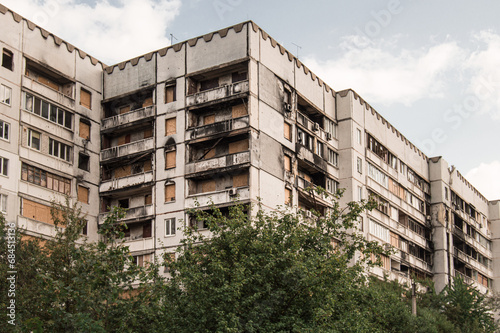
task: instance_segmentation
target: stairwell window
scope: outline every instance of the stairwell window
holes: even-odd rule
[[[0,175],[7,176],[8,176],[8,159],[4,158],[5,157],[0,157]]]
[[[13,71],[13,54],[10,50],[3,48],[2,57],[2,67],[3,67],[11,71]]]
[[[7,141],[9,140],[9,136],[10,124],[5,122],[1,120],[0,121],[0,139],[6,140]]]
[[[165,219],[165,236],[174,236],[176,233],[176,219],[174,218],[167,218],[169,219]]]
[[[0,102],[2,103],[10,106],[11,105],[12,89],[9,87],[2,84],[0,84]]]

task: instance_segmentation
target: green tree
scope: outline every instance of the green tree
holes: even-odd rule
[[[16,235],[16,251],[18,276],[16,295],[17,312],[16,317],[17,329],[21,331],[68,332],[114,332],[119,331],[132,332],[144,329],[155,332],[156,322],[151,312],[155,310],[155,304],[159,304],[153,291],[161,281],[156,264],[145,267],[133,266],[128,247],[123,244],[123,233],[116,223],[124,214],[123,210],[113,208],[100,231],[100,239],[96,242],[83,241],[81,232],[86,222],[78,207],[53,203],[52,216],[57,231],[54,239],[42,241],[36,239],[22,240],[19,230]],[[2,237],[0,259],[5,263],[6,237]],[[2,306],[7,302],[6,295],[2,290],[1,300]],[[6,233],[5,223],[2,223],[2,236]],[[11,332],[13,328],[0,325],[5,330]],[[5,287],[3,276],[0,284]],[[2,265],[2,273],[6,271]]]
[[[369,242],[357,231],[359,214],[366,209],[374,208],[372,202],[352,202],[342,211],[337,203],[326,217],[305,218],[303,213],[295,214],[289,211],[267,213],[259,209],[253,218],[246,214],[247,207],[238,205],[229,208],[229,216],[225,216],[214,206],[211,211],[193,211],[194,218],[205,223],[208,227],[210,237],[204,236],[195,229],[187,229],[178,260],[170,265],[172,277],[165,286],[165,306],[163,316],[167,328],[173,332],[350,332],[354,331],[374,332],[369,322],[361,315],[360,300],[366,288],[365,265],[370,265],[370,255],[385,253],[376,242]],[[352,263],[356,253],[362,253],[365,259]]]

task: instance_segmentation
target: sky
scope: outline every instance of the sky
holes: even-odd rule
[[[252,20],[301,60],[316,74],[335,90],[353,89],[429,157],[442,156],[453,165],[489,200],[500,199],[500,19],[500,2],[492,0],[451,0],[429,1],[393,0],[359,0],[355,1],[323,0],[300,1],[296,0],[110,0],[0,0],[2,4],[109,65],[123,61],[175,43],[248,20]]]

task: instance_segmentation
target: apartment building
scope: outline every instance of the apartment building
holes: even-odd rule
[[[110,207],[119,205],[127,210],[121,223],[126,225],[127,244],[140,266],[166,253],[173,255],[183,236],[179,227],[196,225],[203,233],[206,226],[189,215],[186,210],[195,207],[206,209],[213,203],[226,212],[236,199],[245,204],[261,202],[267,210],[286,205],[327,214],[334,199],[311,190],[319,185],[332,195],[339,188],[347,189],[341,203],[375,197],[379,204],[376,210],[363,214],[361,224],[365,236],[396,249],[391,257],[382,257],[383,267],[373,269],[372,273],[406,282],[413,276],[434,278],[441,289],[452,276],[459,274],[487,291],[493,288],[500,272],[496,269],[495,235],[499,233],[500,204],[488,201],[441,158],[428,158],[365,101],[352,90],[336,92],[253,22],[246,22],[176,44],[112,66],[107,66],[0,5],[3,30],[0,39],[3,55],[0,76],[1,92],[0,115],[2,136],[0,140],[2,208],[9,221],[16,221],[32,237],[50,237],[54,231],[48,211],[51,200],[62,201],[67,194],[73,202],[79,202],[87,215],[88,225],[83,236],[93,240]]]

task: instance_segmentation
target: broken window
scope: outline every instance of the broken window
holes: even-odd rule
[[[339,183],[336,181],[332,179],[327,177],[326,180],[326,190],[330,193],[334,194],[337,192]]]
[[[213,89],[219,87],[219,77],[215,78],[204,80],[200,82],[200,92],[203,91]]]
[[[145,108],[153,105],[153,99],[150,95],[150,97],[145,98],[142,104],[142,108]]]
[[[238,72],[233,72],[232,75],[232,83],[234,83],[242,81],[247,80],[247,71],[242,71]]]
[[[46,101],[27,93],[23,93],[25,94],[24,103],[24,109],[44,118],[52,122],[65,127],[72,130],[73,117],[72,113],[61,108],[52,103]]]
[[[165,124],[165,136],[176,134],[176,119],[175,117],[173,118],[166,119]]]
[[[6,68],[12,71],[13,71],[13,54],[10,50],[3,48],[2,61],[2,67]]]
[[[237,118],[245,116],[248,114],[247,109],[245,104],[240,104],[232,106],[232,118]]]
[[[90,122],[89,122],[85,120],[81,119],[79,125],[79,136],[82,138],[86,140],[90,140]]]
[[[82,88],[81,87],[80,94],[80,105],[81,105],[88,109],[91,109],[91,93],[88,91]]]
[[[123,209],[128,209],[129,207],[129,200],[127,197],[126,199],[122,199],[118,200],[118,207],[125,208]]]
[[[165,202],[175,201],[175,183],[171,183],[166,185],[165,186]]]
[[[249,141],[248,139],[244,139],[244,140],[237,141],[229,143],[229,154],[233,154],[241,152],[246,151],[249,149]]]
[[[316,147],[316,154],[319,156],[323,158],[324,156],[324,144],[322,142],[318,141],[317,140]]]
[[[241,187],[248,186],[248,176],[249,176],[248,172],[246,172],[241,174],[235,175],[232,177],[233,181],[233,187]]]
[[[175,83],[171,83],[165,86],[165,103],[170,103],[176,101],[176,85]]]
[[[78,201],[83,203],[88,204],[89,202],[89,188],[79,185],[78,186],[77,193]]]
[[[82,170],[89,171],[89,166],[90,156],[86,154],[82,153],[79,153],[78,168]]]

